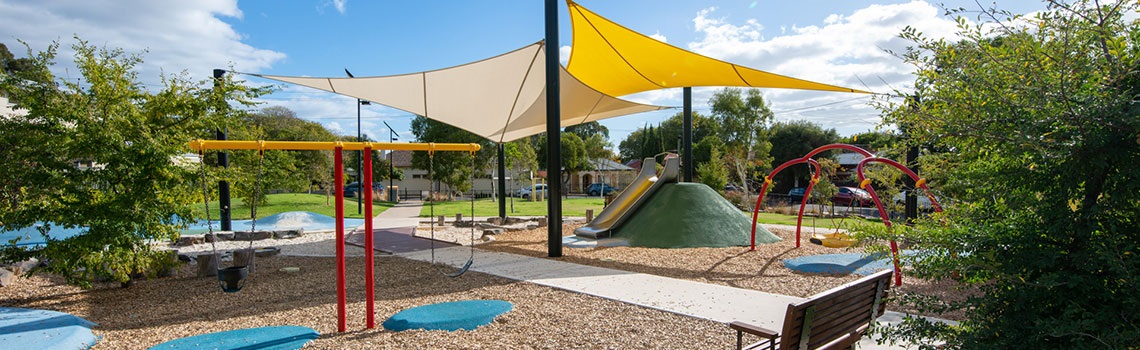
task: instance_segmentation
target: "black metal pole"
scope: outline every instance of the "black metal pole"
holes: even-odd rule
[[[229,183],[224,180],[219,180],[218,184],[219,192],[220,230],[225,231],[232,231],[231,208],[231,199]],[[228,153],[221,151],[217,151],[218,163],[219,167],[228,168],[229,163],[228,158]],[[213,69],[213,75],[215,87],[220,84],[225,71],[221,69]],[[227,134],[225,130],[216,130],[216,140],[227,140]]]
[[[389,201],[393,202],[397,202],[398,195],[395,191],[394,186],[394,151],[388,151],[389,163],[389,175],[388,173],[389,181]],[[389,142],[392,143],[396,138],[397,134],[395,134],[394,129],[384,121],[384,125],[390,130],[390,138]]]
[[[684,182],[693,182],[694,164],[693,162],[692,147],[693,142],[692,137],[692,87],[683,87],[683,141],[683,156],[682,161],[684,165]]]
[[[558,31],[558,0],[545,0],[545,75],[546,81],[547,147],[548,199],[548,257],[562,257],[562,228],[561,193],[560,122],[560,101],[559,78],[560,73]]]
[[[498,195],[499,205],[499,215],[502,224],[506,225],[506,201],[505,158],[504,143],[498,143],[498,185],[499,191]]]

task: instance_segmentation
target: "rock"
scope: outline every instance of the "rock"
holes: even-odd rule
[[[483,234],[485,237],[489,235],[495,235],[499,234],[503,232],[503,229],[495,228],[493,229],[485,229],[483,230]]]
[[[254,232],[246,231],[235,231],[233,234],[232,240],[239,241],[262,240],[271,238],[275,234],[271,231],[258,231]]]
[[[255,249],[254,253],[256,257],[268,257],[277,255],[280,253],[280,249],[276,247],[260,247]]]
[[[209,235],[208,233],[203,236],[205,242],[212,242],[215,235],[218,241],[234,240],[235,233],[231,231],[215,231],[213,236]]]
[[[304,232],[304,228],[296,228],[298,229],[278,230],[273,232],[273,239],[290,239],[297,238],[303,236]]]
[[[531,230],[539,228],[540,227],[536,224],[527,224],[526,227],[527,230]]]
[[[502,218],[498,217],[491,217],[487,219],[487,222],[494,225],[498,225],[501,224]]]
[[[192,257],[188,255],[184,254],[178,254],[178,259],[183,262],[192,262],[196,260]]]
[[[538,227],[545,227],[548,225],[547,218],[543,217],[541,217],[536,219]]]
[[[26,273],[30,271],[36,267],[40,266],[41,262],[35,258],[30,258],[24,261],[14,263],[9,267],[13,273],[18,275]]]
[[[5,268],[0,268],[0,287],[9,286],[13,285],[16,281],[18,276],[14,273]]]
[[[490,235],[485,235],[481,238],[485,242],[491,242],[495,241],[495,237]]]
[[[182,236],[175,242],[175,246],[187,246],[206,242],[203,236]]]

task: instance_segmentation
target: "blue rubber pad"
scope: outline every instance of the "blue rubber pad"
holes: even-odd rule
[[[257,349],[290,350],[299,349],[312,340],[318,338],[319,334],[312,328],[297,326],[273,326],[269,327],[250,328],[211,333],[177,339],[156,345],[149,349]]]
[[[87,349],[94,345],[97,340],[90,328],[97,325],[89,321],[69,314],[54,311],[18,308],[0,308],[0,348],[11,349]]]
[[[783,260],[785,267],[794,271],[808,273],[851,274],[866,276],[882,270],[889,269],[893,266],[889,256],[883,256],[875,255],[869,256],[859,253],[844,253],[842,254],[829,254],[805,256]]]
[[[467,300],[432,304],[411,308],[397,313],[382,323],[385,329],[396,331],[401,331],[411,329],[438,330],[454,331],[459,329],[473,330],[480,326],[488,324],[493,321],[495,317],[511,310],[514,306],[509,302],[498,300]]]

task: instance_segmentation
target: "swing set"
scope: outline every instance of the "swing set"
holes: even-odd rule
[[[332,142],[287,141],[261,141],[207,140],[200,139],[189,142],[189,147],[203,156],[207,150],[258,150],[257,183],[252,208],[253,224],[251,230],[255,229],[257,198],[260,191],[264,150],[334,150],[334,180],[336,197],[335,204],[336,225],[337,295],[338,332],[344,332],[346,328],[347,300],[346,285],[344,217],[344,180],[342,151],[362,151],[368,155],[374,150],[426,151],[433,160],[435,151],[461,151],[470,153],[474,168],[474,154],[482,148],[479,144],[437,143]],[[372,191],[363,191],[365,223],[365,248],[366,327],[375,329],[374,310],[374,253],[372,199]],[[218,264],[218,280],[224,292],[233,293],[240,291],[249,275],[253,259],[251,238],[250,243],[250,257],[245,265],[239,265],[223,268]],[[372,157],[366,155],[363,159],[363,171],[362,188],[372,188]],[[473,263],[474,247],[465,265],[456,272],[439,271],[449,277],[456,277],[466,272]],[[208,203],[208,193],[205,164],[201,163],[204,199]],[[209,208],[206,204],[209,237],[215,238],[209,219]],[[212,240],[215,263],[220,259]],[[432,250],[434,265],[434,244]]]
[[[859,182],[859,187],[868,191],[879,212],[881,220],[888,229],[893,227],[888,214],[870,180],[865,177],[864,168],[866,164],[875,163],[884,163],[902,171],[915,182],[915,186],[923,189],[930,201],[934,210],[938,212],[943,211],[936,199],[931,193],[925,179],[919,177],[915,172],[903,165],[890,159],[880,157],[862,148],[851,145],[838,143],[821,146],[809,152],[800,158],[790,160],[775,168],[765,179],[754,208],[750,250],[755,250],[755,242],[756,226],[759,210],[767,189],[771,186],[773,177],[781,171],[790,166],[802,163],[807,163],[815,169],[801,201],[796,228],[796,248],[800,247],[800,235],[804,210],[813,187],[819,180],[821,166],[812,157],[822,152],[835,149],[841,149],[857,153],[866,157],[857,164],[856,172]],[[901,269],[899,265],[899,255],[897,243],[891,239],[890,244],[896,287],[902,283]]]

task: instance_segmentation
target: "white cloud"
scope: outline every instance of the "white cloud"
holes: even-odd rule
[[[338,12],[342,15],[346,14],[346,10],[347,0],[330,0],[321,4],[321,8],[331,6]]]
[[[659,41],[663,42],[667,42],[667,37],[658,31],[654,34],[648,36]]]
[[[908,3],[892,5],[871,5],[848,14],[830,14],[819,19],[819,24],[795,25],[788,28],[782,27],[775,36],[765,37],[765,27],[752,18],[738,24],[714,16],[715,8],[700,10],[692,21],[699,38],[687,45],[689,49],[708,56],[762,70],[803,79],[883,93],[907,88],[913,83],[912,68],[886,51],[902,52],[908,43],[897,36],[907,24],[931,37],[951,37],[956,31],[956,22],[940,16],[940,11],[934,6],[920,0]],[[853,102],[837,102],[861,97],[857,95],[777,89],[763,91],[774,111],[791,110],[797,111],[777,114],[777,120],[806,119],[838,130],[842,135],[872,129],[878,120],[876,112],[865,103],[870,97]]]
[[[17,56],[25,53],[15,39],[25,40],[35,51],[44,50],[53,40],[62,43],[56,71],[62,78],[77,79],[71,60],[74,52],[70,49],[75,35],[97,47],[121,48],[129,53],[140,53],[145,62],[136,69],[145,84],[157,84],[161,73],[172,74],[185,71],[195,78],[209,78],[213,68],[228,68],[232,65],[237,70],[254,72],[264,69],[285,58],[283,53],[257,48],[242,42],[243,37],[221,18],[241,19],[243,14],[238,8],[236,0],[176,1],[172,2],[143,0],[101,1],[66,0],[25,2],[0,1],[0,33],[6,33],[0,38]]]
[[[559,49],[559,57],[560,61],[563,65],[567,65],[569,61],[571,54],[571,46],[561,46]]]

